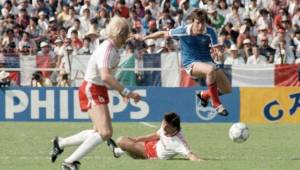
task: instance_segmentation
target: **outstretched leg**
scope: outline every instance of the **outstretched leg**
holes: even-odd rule
[[[55,137],[52,142],[53,142],[53,148],[51,154],[51,161],[54,162],[55,162],[58,156],[63,152],[65,147],[72,146],[74,146],[82,144],[82,142],[86,140],[91,133],[96,132],[93,130],[84,130],[74,135],[64,138],[59,137]]]
[[[79,145],[88,138],[88,136],[94,132],[96,132],[92,129],[87,129],[89,130],[84,130],[74,135],[64,138],[59,137],[59,147],[63,149],[66,147]]]
[[[112,137],[112,129],[111,120],[107,105],[97,105],[95,106],[94,106],[88,111],[91,119],[95,128],[96,128],[96,131],[90,134],[86,140],[75,150],[76,151],[63,162],[67,163],[72,163],[80,160],[81,159],[90,152],[97,146],[104,141]]]

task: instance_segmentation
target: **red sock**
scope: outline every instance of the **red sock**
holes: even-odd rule
[[[201,93],[201,97],[205,100],[209,100],[210,98],[210,94],[208,90],[203,90]]]
[[[216,83],[215,83],[208,85],[208,90],[210,98],[211,96],[212,105],[215,109],[217,107],[222,104],[221,103],[221,102],[218,95],[218,91]]]
[[[201,91],[201,97],[206,100],[209,100],[210,99],[210,95],[208,90],[205,90]],[[218,90],[218,96],[222,96],[224,94]]]

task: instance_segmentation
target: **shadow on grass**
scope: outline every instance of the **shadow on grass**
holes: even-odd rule
[[[171,159],[167,160],[169,161],[190,161],[188,159],[184,158],[173,158]]]
[[[293,158],[290,160],[298,160],[299,162],[300,158]]]
[[[225,160],[225,158],[201,158],[205,161],[220,161]],[[189,159],[183,158],[173,158],[169,160],[178,161],[189,161]]]
[[[206,161],[222,161],[226,159],[224,158],[203,158],[205,162]]]

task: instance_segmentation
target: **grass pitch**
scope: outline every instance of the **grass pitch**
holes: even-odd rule
[[[203,162],[193,162],[185,160],[181,157],[177,157],[173,160],[164,161],[158,160],[134,160],[126,155],[118,159],[114,158],[111,153],[106,144],[102,144],[85,158],[81,162],[83,166],[79,167],[83,170],[137,170],[141,169],[146,170],[194,170],[203,169],[222,170],[224,169],[231,170],[235,169],[240,170],[250,169],[267,170],[275,170],[300,169],[300,134],[300,126],[296,124],[285,124],[281,125],[277,124],[262,125],[256,124],[248,124],[250,131],[250,138],[246,142],[241,144],[232,142],[228,136],[228,130],[231,124],[205,124],[197,123],[193,124],[185,123],[182,125],[185,136],[193,151],[207,160]],[[52,123],[30,122],[23,123],[9,122],[0,122],[0,169],[7,170],[57,170],[61,169],[60,164],[76,147],[66,148],[64,153],[59,157],[55,163],[51,163],[49,155],[51,148],[51,139],[56,135],[64,137],[78,132],[91,127],[91,123]],[[114,131],[114,139],[121,135],[131,136],[142,135],[153,132],[157,128],[152,128],[139,123],[113,123]],[[152,123],[158,127],[160,123]]]

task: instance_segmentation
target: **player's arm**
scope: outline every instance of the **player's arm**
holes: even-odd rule
[[[147,40],[148,39],[157,39],[167,37],[169,36],[169,32],[167,31],[158,31],[156,32],[143,37],[143,41]]]
[[[140,41],[144,41],[148,39],[157,39],[167,37],[169,36],[169,32],[167,31],[158,31],[149,35],[145,36],[138,34],[133,34],[132,33],[131,38],[133,38]]]
[[[187,157],[189,160],[194,161],[203,161],[203,159],[202,159],[198,156],[195,154],[191,152],[191,153],[188,154]]]
[[[179,142],[179,143],[178,147],[174,148],[176,153],[177,153],[187,158],[192,161],[200,161],[204,160],[202,159],[190,150],[190,148],[187,142],[182,134],[178,134],[181,136],[178,136]]]
[[[218,55],[217,52],[217,48],[216,50],[217,46],[221,45],[218,43],[218,40],[216,32],[213,30],[212,30],[208,33],[210,34],[211,42],[210,47],[211,45],[211,51],[212,55],[216,56]]]
[[[149,135],[142,136],[131,138],[133,141],[138,142],[142,142],[146,141],[155,140],[159,139],[159,135],[157,133],[153,133],[151,134],[147,134]]]
[[[110,69],[106,67],[104,67],[100,69],[100,72],[102,80],[106,83],[111,87],[119,92],[122,96],[126,97],[133,98],[135,102],[138,102],[140,100],[140,96],[136,93],[134,93],[130,91],[126,88],[124,87],[114,78],[110,72]]]

